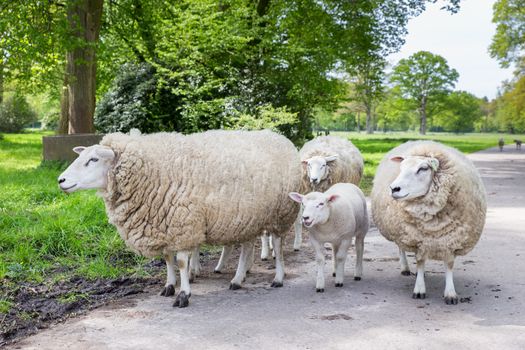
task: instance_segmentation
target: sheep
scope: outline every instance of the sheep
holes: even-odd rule
[[[320,136],[304,144],[299,153],[303,166],[302,183],[301,192],[317,191],[322,192],[326,191],[331,185],[341,182],[346,182],[358,185],[363,174],[364,162],[362,156],[357,148],[349,141],[340,137],[330,136]],[[302,242],[302,234],[301,215],[300,212],[294,226],[295,235],[294,246],[294,250],[299,250]]]
[[[272,234],[276,256],[276,273],[271,287],[282,287],[284,274],[283,253],[281,247],[282,238],[296,218],[299,207],[287,199],[287,194],[300,188],[301,167],[297,150],[285,137],[270,131],[228,131],[216,130],[186,136],[174,133],[162,133],[140,136],[117,133],[106,135],[98,145],[74,148],[79,156],[58,178],[60,189],[68,193],[83,189],[97,188],[104,201],[110,223],[114,224],[127,245],[135,252],[148,257],[164,255],[168,272],[167,283],[161,294],[174,295],[175,278],[173,257],[175,252],[180,273],[181,287],[173,306],[188,307],[190,294],[188,260],[192,251],[197,252],[198,246],[203,243],[226,245],[241,243],[243,247],[236,274],[229,285],[233,289],[239,288],[245,276],[253,240],[266,230]]]
[[[407,263],[405,251],[415,252],[417,267],[417,276],[412,298],[425,298],[424,266],[427,259],[440,260],[444,262],[446,267],[446,284],[444,292],[445,304],[457,304],[458,300],[453,281],[453,269],[455,257],[467,254],[478,242],[484,226],[487,206],[485,189],[478,172],[470,160],[457,150],[433,141],[417,141],[405,143],[391,150],[381,161],[374,179],[371,197],[373,220],[383,236],[397,244],[400,250],[400,260],[403,275],[410,275],[410,270]]]
[[[514,141],[516,144],[516,148],[517,150],[521,150],[522,140],[516,139]]]
[[[501,153],[503,151],[504,143],[504,139],[502,138],[500,138],[498,142],[498,145]]]
[[[365,197],[362,191],[352,183],[338,183],[329,188],[325,193],[315,192],[304,195],[294,192],[289,193],[291,199],[303,205],[302,223],[309,229],[310,241],[316,253],[317,271],[316,292],[324,292],[325,283],[323,270],[325,262],[324,243],[330,243],[333,248],[333,256],[335,280],[335,287],[343,287],[344,266],[352,238],[355,237],[356,257],[356,265],[354,273],[354,280],[362,280],[362,267],[364,244],[364,238],[367,233],[369,224]]]

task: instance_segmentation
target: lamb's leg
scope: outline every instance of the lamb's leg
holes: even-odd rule
[[[233,245],[228,245],[230,246],[223,246],[222,252],[219,261],[214,270],[215,273],[221,273],[223,268],[224,268],[225,264],[232,252],[234,247]]]
[[[167,280],[165,286],[161,292],[160,295],[166,297],[175,295],[176,275],[174,268],[174,263],[173,254],[171,253],[164,256],[166,264],[167,272]]]
[[[201,269],[199,258],[199,247],[196,247],[193,251],[191,255],[189,266],[190,268],[189,275],[189,277],[191,284],[194,280],[194,278],[199,276],[200,274],[200,267]]]
[[[261,260],[265,261],[268,260],[269,254],[269,236],[267,233],[263,233],[263,234],[261,237]]]
[[[360,235],[356,236],[355,240],[356,258],[356,262],[354,274],[354,280],[358,281],[361,280],[363,272],[363,260],[364,244],[364,240],[365,234]]]
[[[173,305],[175,307],[183,308],[189,306],[189,299],[191,295],[191,291],[190,286],[188,272],[189,256],[190,258],[191,252],[189,251],[179,251],[177,254],[177,263],[179,268],[181,284],[180,291],[177,296]]]
[[[419,260],[421,261],[417,261],[417,274],[415,286],[413,292],[413,296],[411,296],[415,299],[425,299],[426,295],[426,290],[424,278],[425,264],[425,260]]]
[[[448,305],[452,304],[454,305],[458,303],[458,297],[456,293],[453,281],[453,273],[454,259],[453,259],[449,261],[445,261],[446,267],[447,268],[446,273],[446,284],[444,293],[445,303]]]
[[[339,246],[333,245],[334,249],[333,253],[335,257],[336,265],[336,270],[335,287],[342,287],[344,278],[344,268],[346,260],[348,254],[348,250],[351,245],[351,240],[343,240]],[[357,241],[356,244],[357,246]]]
[[[294,247],[294,251],[299,251],[302,243],[302,210],[303,209],[299,210],[298,216],[294,224],[294,229],[295,235],[293,249]]]
[[[275,259],[276,273],[273,281],[271,285],[273,287],[283,287],[284,271],[284,262],[283,249],[282,238],[274,234],[272,234],[273,247],[275,255]]]
[[[325,281],[324,278],[324,272],[325,258],[324,247],[316,240],[310,235],[310,241],[316,253],[317,271],[316,288],[316,292],[324,292]],[[331,251],[334,255],[335,250]]]
[[[252,255],[253,251],[253,242],[246,242],[241,244],[241,252],[237,269],[236,273],[230,284],[230,290],[236,290],[241,288],[241,285],[245,278],[247,269],[249,264],[249,259],[254,256]]]
[[[410,270],[407,259],[405,251],[400,248],[399,249],[399,258],[401,266],[401,275],[406,276],[410,276]]]

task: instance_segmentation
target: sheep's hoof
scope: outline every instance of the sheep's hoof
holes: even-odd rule
[[[261,257],[261,261],[268,261],[268,258],[266,257],[262,258],[264,257]]]
[[[456,296],[454,297],[445,297],[445,303],[448,305],[454,305],[458,304],[458,297]]]
[[[296,252],[300,251],[300,249],[298,248],[294,248],[295,253]]]
[[[271,287],[276,288],[283,287],[283,283],[282,282],[274,281],[273,281],[271,285]]]
[[[412,273],[408,270],[403,270],[405,271],[401,271],[401,275],[406,276],[410,276],[411,274]]]
[[[241,285],[240,285],[236,283],[230,283],[229,289],[232,290],[237,290],[242,288]]]
[[[356,281],[360,281],[361,279],[361,277],[359,276],[355,276],[354,279]]]
[[[336,277],[336,273],[334,271],[332,274],[332,277]]]
[[[343,283],[335,283],[335,287],[343,287]]]
[[[175,289],[174,285],[170,284],[170,285],[164,287],[160,294],[160,296],[168,297],[171,296],[175,295]]]
[[[177,307],[182,308],[187,307],[189,304],[189,298],[191,294],[187,295],[184,291],[181,291],[177,296],[175,301],[173,305],[173,307]]]
[[[426,298],[426,294],[424,293],[413,293],[412,298],[415,299],[424,299]]]
[[[324,292],[324,288],[316,288],[316,292],[319,293],[323,293]]]
[[[214,270],[214,273],[218,274],[222,274],[223,273],[219,270]]]

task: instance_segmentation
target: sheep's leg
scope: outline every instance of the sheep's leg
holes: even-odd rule
[[[214,270],[215,273],[221,273],[223,268],[224,268],[226,262],[230,256],[233,250],[234,246],[233,245],[229,245],[227,246],[223,246],[222,252],[219,261]]]
[[[452,304],[454,305],[458,303],[458,297],[456,293],[453,281],[453,273],[454,259],[453,259],[449,261],[445,261],[446,267],[447,268],[446,273],[446,284],[444,293],[445,303],[448,305]]]
[[[167,271],[167,280],[165,286],[161,292],[160,295],[166,297],[175,295],[176,275],[174,268],[174,263],[173,254],[172,253],[164,255]]]
[[[179,251],[177,254],[177,264],[179,268],[181,284],[180,291],[177,296],[173,305],[175,307],[183,308],[189,306],[189,299],[191,295],[191,291],[190,287],[188,271],[189,258],[192,252],[189,251]]]
[[[253,242],[249,241],[251,242],[246,242],[241,244],[241,252],[237,269],[236,273],[230,284],[230,290],[236,290],[241,288],[241,285],[245,278],[249,263],[249,259],[253,257]]]
[[[299,251],[302,243],[302,211],[303,213],[302,207],[299,211],[298,216],[294,224],[294,229],[295,235],[293,249],[294,247],[294,251]]]
[[[316,254],[317,270],[316,288],[316,292],[324,292],[325,281],[324,278],[324,272],[325,258],[324,247],[316,240],[312,237],[310,237],[310,242],[311,242]],[[332,253],[334,254],[335,249]]]
[[[407,259],[405,251],[400,248],[399,249],[399,258],[401,266],[401,275],[406,276],[410,276],[410,270]]]
[[[344,278],[344,268],[346,260],[348,254],[348,250],[351,245],[351,240],[343,240],[339,246],[333,245],[334,249],[333,253],[335,257],[336,267],[335,287],[342,287]]]
[[[268,259],[269,255],[269,236],[265,231],[261,237],[261,260],[265,261]]]
[[[354,280],[358,281],[361,280],[363,272],[363,262],[364,244],[364,240],[365,234],[356,236],[355,240],[356,258],[356,262],[354,274]]]
[[[283,287],[284,271],[284,262],[283,249],[282,238],[274,234],[272,234],[273,247],[275,255],[275,259],[276,273],[273,281],[271,285],[273,287]]]
[[[190,268],[189,275],[189,277],[191,284],[194,280],[194,278],[199,276],[200,274],[200,267],[201,269],[199,258],[199,247],[196,247],[193,251],[191,255],[189,266]]]
[[[426,290],[424,278],[425,264],[425,260],[419,260],[421,261],[417,261],[417,274],[415,286],[414,288],[412,297],[415,299],[425,299],[426,295]]]
[[[338,251],[339,247],[339,245],[335,243],[334,244],[330,244],[330,246],[332,253],[332,261],[333,267],[332,276],[335,277],[336,277],[337,264],[336,257],[336,252]],[[327,243],[324,244],[325,250],[327,247]]]

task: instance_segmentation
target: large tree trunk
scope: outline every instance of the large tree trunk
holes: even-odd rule
[[[67,75],[64,75],[64,80],[61,93],[61,98],[60,105],[61,103],[60,118],[58,128],[58,134],[63,135],[68,134],[69,128],[69,95],[67,79]]]
[[[427,100],[426,96],[423,96],[421,100],[420,111],[420,131],[419,131],[421,135],[425,135],[426,134],[427,114],[427,109],[426,111],[427,104]]]
[[[372,134],[374,130],[374,126],[373,119],[372,110],[371,106],[366,106],[366,133],[368,134]]]
[[[95,107],[96,79],[96,45],[98,41],[101,23],[103,0],[70,0],[68,4],[67,15],[69,26],[73,33],[79,40],[75,47],[66,53],[66,73],[68,100],[69,134],[94,132],[93,118]]]

